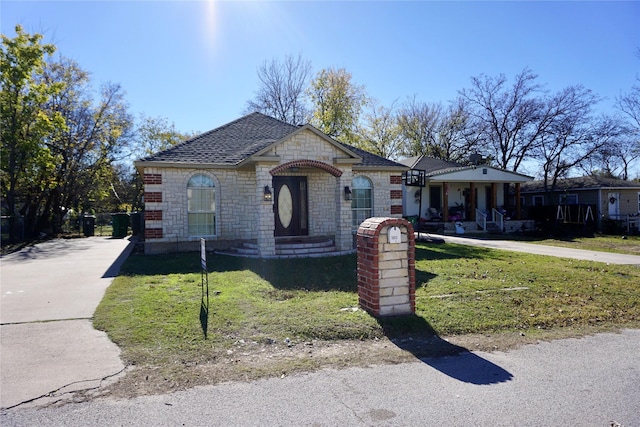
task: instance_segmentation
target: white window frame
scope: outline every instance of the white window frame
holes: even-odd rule
[[[578,195],[574,193],[569,193],[571,194],[561,194],[560,197],[560,204],[573,205],[577,205],[578,203]]]
[[[352,227],[356,232],[361,223],[365,220],[373,216],[374,209],[373,184],[372,180],[364,176],[355,176],[352,180],[352,201],[351,205],[352,213]],[[369,207],[355,207],[359,204],[367,205],[367,199]]]
[[[189,237],[211,237],[216,236],[216,188],[214,179],[210,176],[206,174],[195,174],[189,178],[187,185],[187,232]],[[196,200],[195,197],[200,197],[200,200]]]

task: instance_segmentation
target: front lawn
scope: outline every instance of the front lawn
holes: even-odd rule
[[[355,256],[318,259],[261,260],[209,255],[209,299],[208,340],[204,339],[199,317],[202,293],[199,254],[193,253],[152,256],[134,255],[128,259],[95,313],[94,324],[122,348],[124,361],[135,365],[196,364],[220,361],[239,351],[263,351],[270,346],[311,346],[316,341],[352,342],[411,336],[478,334],[512,331],[530,334],[539,330],[579,328],[597,325],[636,325],[640,317],[640,268],[532,255],[450,244],[432,245],[420,243],[416,246],[417,312],[415,317],[377,320],[357,308],[356,269]]]

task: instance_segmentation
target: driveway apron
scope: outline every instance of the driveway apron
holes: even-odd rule
[[[446,242],[494,249],[505,250],[566,258],[615,264],[640,265],[640,256],[635,255],[603,252],[579,249],[550,246],[513,241],[503,240],[485,240],[480,238],[429,234],[432,237],[441,238]]]
[[[57,396],[74,391],[98,387],[108,378],[123,369],[119,348],[109,340],[105,333],[93,329],[92,322],[93,313],[120,267],[132,249],[133,243],[128,240],[102,237],[92,237],[80,239],[51,240],[0,258],[0,407],[7,408],[26,402],[42,403],[55,400]]]

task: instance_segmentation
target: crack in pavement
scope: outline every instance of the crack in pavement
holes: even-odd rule
[[[107,375],[101,378],[82,380],[72,382],[64,385],[58,388],[33,398],[25,400],[10,406],[1,408],[3,411],[13,409],[22,405],[34,402],[40,399],[51,397],[58,397],[67,394],[83,392],[99,389],[104,381],[120,374],[126,370],[129,366],[125,366],[120,370],[112,374]],[[58,395],[55,394],[62,390],[73,385],[88,382],[94,382],[97,381],[101,381],[97,386],[74,390],[64,392]],[[55,404],[61,400],[58,400],[50,404]]]

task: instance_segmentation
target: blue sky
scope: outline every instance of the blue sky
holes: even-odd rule
[[[483,73],[492,76],[502,73],[511,78],[527,66],[539,76],[538,81],[552,91],[580,83],[606,99],[598,107],[603,111],[611,111],[615,96],[630,89],[640,72],[640,59],[635,55],[640,47],[640,2],[344,2],[295,2],[127,1],[115,2],[81,1],[1,1],[0,6],[2,33],[13,38],[15,24],[20,24],[29,32],[39,32],[58,47],[58,53],[74,59],[93,75],[95,83],[114,81],[124,87],[132,114],[168,118],[181,131],[207,131],[242,116],[246,103],[258,88],[257,68],[266,60],[300,54],[312,63],[314,73],[325,67],[342,67],[351,72],[354,82],[365,86],[368,94],[387,105],[414,95],[421,101],[446,103],[456,97],[458,90],[470,87],[470,77]]]

